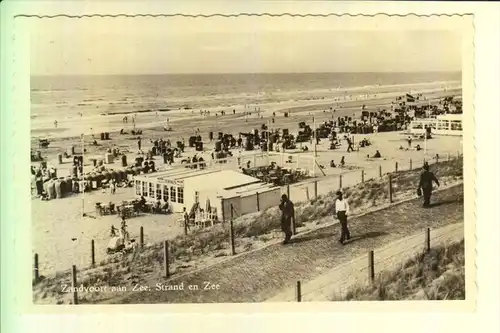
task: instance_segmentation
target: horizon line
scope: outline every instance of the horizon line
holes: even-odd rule
[[[167,73],[91,73],[87,74],[81,73],[64,74],[66,73],[54,74],[30,74],[30,76],[79,76],[134,76],[147,75],[151,76],[172,75],[259,75],[266,74],[264,75],[283,74],[354,74],[365,73],[382,74],[415,73],[460,73],[463,71],[461,70],[438,70],[416,71],[346,71],[304,72],[221,72],[205,73],[189,72]]]

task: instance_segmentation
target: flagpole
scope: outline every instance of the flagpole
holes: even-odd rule
[[[314,133],[313,137],[314,143],[314,156],[316,159],[317,155],[317,140],[316,135],[317,137],[316,126],[315,118],[313,115],[313,124],[314,130],[313,135]]]
[[[425,127],[424,136],[424,159],[427,153],[427,130]]]
[[[427,129],[425,130],[424,143],[424,160],[427,153]],[[430,99],[426,99],[428,100],[428,109],[430,115]],[[428,126],[430,126],[429,124]]]
[[[85,217],[85,197],[84,199],[85,193],[85,172],[84,168],[85,160],[84,155],[85,151],[84,146],[84,133],[82,133],[81,138],[81,142],[82,148],[81,146],[82,154],[82,182],[83,186],[82,195],[82,217]],[[83,113],[81,113],[81,117],[83,118]],[[83,124],[83,120],[82,118],[82,122]],[[92,185],[91,183],[90,186]]]

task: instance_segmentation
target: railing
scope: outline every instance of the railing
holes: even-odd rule
[[[344,189],[349,186],[353,186],[360,183],[365,182],[372,178],[381,179],[384,175],[384,170],[389,176],[381,182],[385,187],[387,194],[387,203],[397,202],[401,200],[402,196],[409,189],[403,188],[399,188],[393,181],[396,174],[394,172],[398,172],[405,169],[410,170],[415,169],[417,162],[410,160],[407,168],[402,167],[401,163],[397,161],[389,161],[395,165],[390,169],[384,169],[380,166],[369,169],[362,169],[346,172],[341,174],[317,178],[307,182],[291,185],[281,187],[281,193],[287,193],[290,199],[294,201],[296,208],[300,202],[319,198],[323,195],[339,188]],[[102,248],[106,248],[106,243],[109,239],[106,234],[93,239],[85,239],[81,236],[75,245],[66,249],[58,249],[58,253],[70,252],[75,251],[75,246],[82,246],[82,239],[90,245],[91,253],[73,257],[73,262],[80,267],[86,267],[88,262],[92,267],[96,262],[96,257],[95,246]],[[236,252],[234,226],[235,220],[238,215],[232,204],[229,212],[222,211],[223,221],[229,222],[229,233],[226,239],[220,239],[219,242],[225,242],[229,239],[231,246],[231,254],[235,256]],[[35,254],[34,282],[38,282],[40,277],[40,260],[44,259]],[[459,152],[455,156],[451,155],[447,155],[443,160],[450,161],[456,160],[462,157]],[[140,227],[140,246],[144,246],[144,228]],[[430,164],[443,162],[441,158],[426,161]],[[410,186],[411,190],[416,190],[417,179],[415,179],[415,184]],[[353,179],[348,181],[348,174],[356,175]],[[256,207],[259,207],[258,203],[259,195],[256,195]],[[423,166],[423,160],[418,162],[418,167]],[[351,203],[351,209],[356,209],[355,204]],[[295,231],[296,224],[293,220],[293,230]],[[308,190],[312,184],[312,190]],[[439,168],[437,174],[439,178]]]
[[[296,281],[294,301],[301,302],[308,298],[308,301],[331,300],[336,297],[342,299],[344,294],[351,288],[365,285],[374,284],[381,279],[383,273],[395,270],[409,260],[420,254],[428,254],[434,246],[441,246],[447,243],[463,239],[463,234],[459,237],[453,237],[453,234],[463,230],[463,224],[460,224],[447,229],[443,232],[436,230],[436,236],[432,236],[431,229],[427,228],[421,233],[392,242],[387,249],[380,249],[378,252],[373,250],[368,251],[366,256],[355,259],[335,268],[335,272],[338,277],[332,280],[328,279],[328,282],[315,284],[303,285],[301,281]],[[288,297],[283,297],[287,301],[292,300]],[[384,252],[390,252],[385,255]],[[393,250],[399,247],[396,251]]]

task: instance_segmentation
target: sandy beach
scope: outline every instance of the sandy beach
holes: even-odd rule
[[[198,128],[204,142],[204,153],[195,152],[193,148],[187,148],[182,158],[196,154],[208,161],[214,145],[207,139],[210,131],[236,134],[258,128],[263,124],[268,124],[270,129],[286,128],[296,134],[300,120],[313,126],[313,116],[316,124],[342,116],[359,116],[362,104],[366,106],[366,110],[389,109],[396,98],[408,91],[425,96],[421,103],[432,103],[445,96],[461,96],[460,86],[440,83],[405,85],[364,88],[357,91],[346,91],[342,90],[302,92],[296,95],[288,94],[289,101],[263,102],[246,108],[242,97],[239,103],[210,108],[210,116],[200,115],[199,110],[204,108],[189,110],[181,109],[162,112],[151,111],[136,114],[135,128],[143,131],[141,136],[144,152],[152,147],[150,140],[161,138],[176,141],[189,138]],[[99,217],[83,217],[82,212],[92,214],[96,202],[120,202],[134,197],[134,188],[118,188],[114,195],[97,191],[49,201],[32,200],[32,236],[33,252],[40,256],[40,270],[45,273],[68,269],[73,264],[86,266],[90,264],[90,241],[95,240],[97,261],[106,258],[105,248],[108,241],[111,224],[119,228],[120,220],[116,215]],[[324,194],[338,187],[339,183],[338,175],[342,174],[343,187],[355,185],[361,181],[360,170],[365,170],[365,179],[377,178],[380,166],[384,172],[393,171],[397,161],[399,170],[408,170],[411,162],[416,167],[438,154],[444,158],[449,155],[454,156],[461,151],[461,137],[436,137],[427,141],[427,153],[397,149],[405,143],[405,137],[396,132],[387,132],[367,135],[354,134],[355,142],[367,137],[373,144],[357,152],[346,154],[345,147],[331,152],[328,140],[322,140],[317,147],[317,163],[326,167],[321,171],[317,167],[318,195]],[[58,164],[57,154],[70,151],[71,146],[75,146],[77,152],[81,152],[82,144],[80,134],[85,132],[84,143],[84,169],[89,172],[92,168],[90,158],[95,156],[101,159],[108,148],[118,148],[127,155],[129,161],[133,161],[137,150],[136,135],[118,133],[123,127],[128,133],[133,127],[130,118],[127,125],[123,123],[123,114],[60,120],[56,130],[53,123],[34,122],[32,126],[32,147],[34,151],[40,150],[48,165],[56,167],[58,176],[67,176],[71,173],[72,159],[64,159],[63,164]],[[144,227],[145,243],[153,243],[175,237],[184,231],[179,224],[180,214],[164,215],[144,214],[127,221],[131,237],[138,238],[140,226]],[[297,202],[306,200],[314,191],[311,183],[297,183],[291,187],[291,199]],[[256,158],[250,157],[252,152],[242,152],[259,165],[274,161],[280,163],[280,156],[276,154]],[[293,157],[303,155],[295,165],[304,168],[312,168],[311,151],[307,153],[296,153]],[[342,168],[328,168],[330,160],[339,161],[343,155],[346,159],[346,166]],[[49,148],[38,149],[38,138],[50,138]],[[365,158],[372,155],[377,149],[383,154],[383,158],[376,161]],[[101,141],[98,136],[103,131],[110,132],[110,140]],[[110,169],[121,169],[120,161],[105,166]],[[155,162],[158,168],[164,167],[162,158],[156,155]],[[164,131],[167,116],[172,131]],[[95,134],[98,146],[91,145],[93,139],[91,133]],[[290,117],[284,117],[284,112],[290,112]],[[224,116],[219,115],[222,110],[227,111]],[[233,168],[237,166],[229,164],[225,167]],[[254,109],[260,107],[260,115]],[[253,114],[245,116],[246,110]],[[272,124],[273,111],[276,115]]]

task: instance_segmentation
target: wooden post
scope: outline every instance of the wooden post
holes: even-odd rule
[[[398,162],[395,162],[395,172],[398,172]]]
[[[253,157],[253,167],[254,167],[258,166],[256,164],[256,154],[254,154]]]
[[[382,175],[382,167],[383,166],[379,165],[379,176],[381,179]]]
[[[39,262],[38,255],[39,254],[35,253],[34,258],[34,280],[36,284],[39,280]]]
[[[317,199],[318,197],[318,182],[316,179],[314,182],[314,198]]]
[[[375,275],[374,258],[374,252],[372,249],[368,254],[368,269],[369,279],[370,283],[373,283],[375,279]]]
[[[223,199],[221,199],[222,215],[222,222],[224,223],[226,222],[225,217],[226,219],[225,210],[225,204],[224,206],[225,200]]]
[[[342,175],[339,175],[339,189],[342,189],[343,187],[343,179]]]
[[[389,197],[390,203],[393,203],[393,194],[392,179],[392,175],[389,174],[388,176],[389,178]]]
[[[142,225],[140,228],[140,244],[141,248],[144,247],[144,230]]]
[[[296,283],[296,298],[297,302],[301,302],[301,283],[302,282],[298,281]]]
[[[287,196],[289,200],[290,198],[290,185],[287,185]]]
[[[292,224],[292,236],[295,236],[297,233],[296,228],[295,215],[294,215],[291,220]]]
[[[365,180],[365,172],[363,168],[361,171],[361,182],[363,183]]]
[[[259,192],[256,192],[256,199],[257,211],[260,211],[260,203]]]
[[[72,265],[72,278],[73,296],[73,304],[76,305],[78,304],[78,300],[77,283],[77,274],[76,265]]]
[[[309,202],[310,198],[309,189],[307,185],[306,186],[305,188],[306,192],[306,197]]]
[[[230,240],[231,250],[231,254],[234,255],[236,254],[235,247],[234,235],[233,222],[233,206],[231,203],[230,210]]]
[[[430,252],[431,248],[430,241],[430,228],[426,228],[425,241],[425,250],[426,252]]]
[[[95,244],[93,238],[91,241],[91,265],[94,266],[95,266]]]
[[[166,239],[164,242],[164,262],[165,276],[167,279],[170,275],[169,270],[169,257],[168,242]]]

